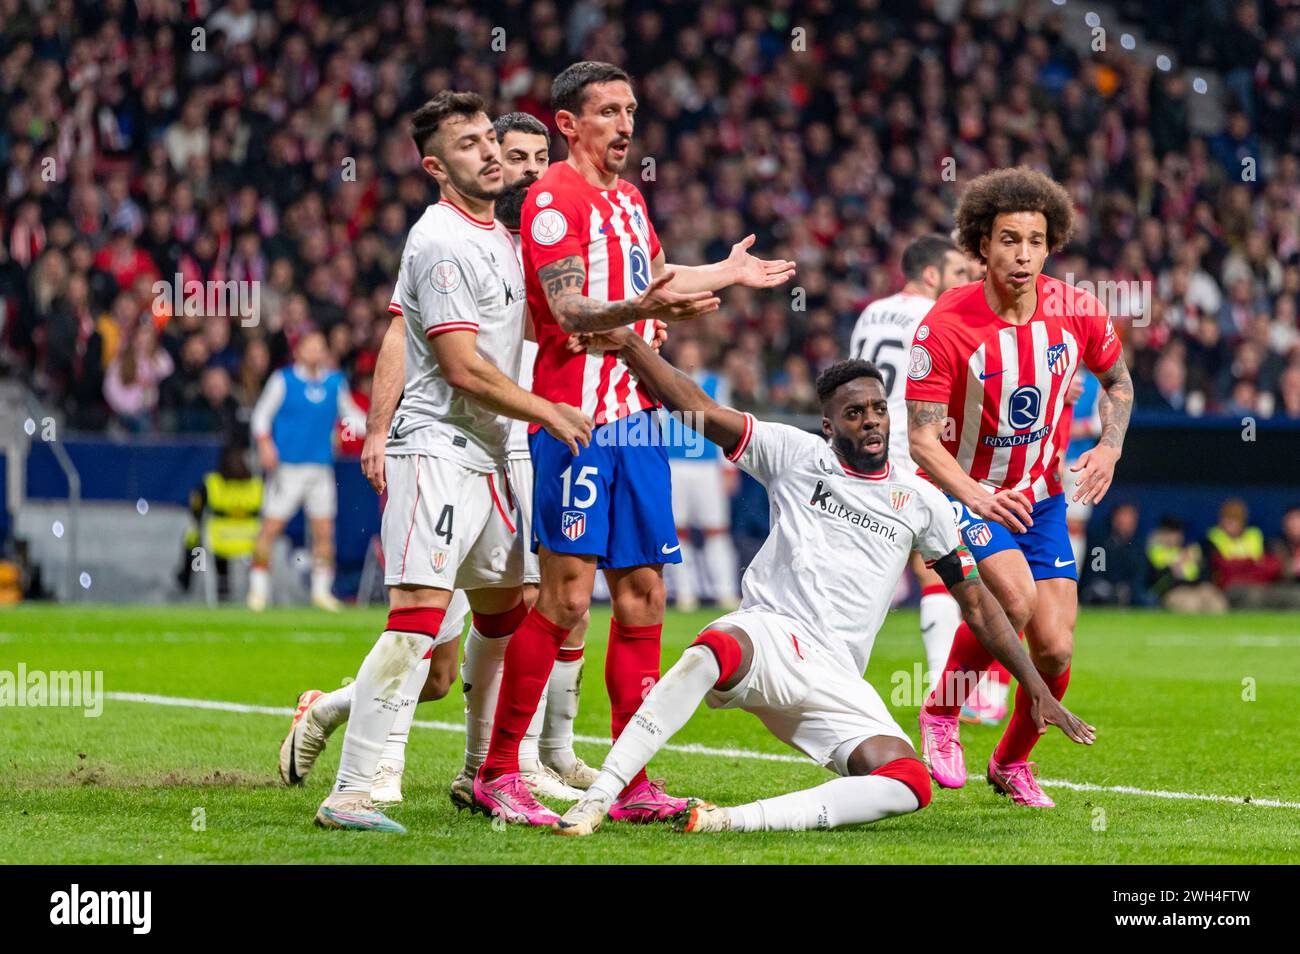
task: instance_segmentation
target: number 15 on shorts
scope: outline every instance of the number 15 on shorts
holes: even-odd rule
[[[589,508],[596,502],[598,495],[598,486],[592,478],[598,475],[598,467],[586,465],[580,467],[575,475],[575,464],[565,470],[562,476],[562,503],[561,531],[565,537],[574,542],[585,534],[587,527],[585,510]]]

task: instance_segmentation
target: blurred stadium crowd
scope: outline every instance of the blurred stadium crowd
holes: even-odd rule
[[[228,433],[238,439],[261,384],[305,325],[320,326],[363,401],[406,228],[433,197],[407,134],[405,115],[435,90],[452,85],[486,92],[498,110],[525,109],[549,121],[548,81],[561,66],[583,56],[621,61],[637,78],[641,109],[634,164],[674,262],[724,258],[727,237],[757,232],[759,248],[798,261],[802,303],[732,289],[722,316],[695,330],[741,407],[798,413],[815,410],[814,375],[844,352],[852,323],[865,303],[902,285],[896,260],[908,236],[951,227],[951,209],[964,182],[990,167],[1029,162],[1063,180],[1079,203],[1076,239],[1053,263],[1056,275],[1153,283],[1151,314],[1123,329],[1146,411],[1300,416],[1300,167],[1299,6],[1275,2],[1139,3],[1157,38],[1174,45],[1180,59],[1171,72],[1147,67],[1112,38],[1105,52],[1083,56],[1062,38],[1062,11],[1037,3],[860,0],[768,3],[507,2],[381,3],[362,15],[343,2],[1,0],[0,99],[3,103],[0,280],[5,360],[83,429]],[[183,280],[260,282],[260,317],[255,325],[157,305],[153,282]],[[1221,130],[1193,132],[1191,69],[1200,62],[1225,76]]]
[[[23,377],[78,430],[212,434],[245,443],[249,413],[265,381],[306,327],[321,328],[363,408],[407,228],[435,196],[408,134],[406,115],[439,88],[477,89],[500,112],[521,108],[551,124],[550,78],[576,58],[617,61],[635,76],[640,107],[633,161],[671,261],[691,264],[725,257],[732,238],[754,231],[759,251],[798,261],[797,299],[730,288],[721,315],[674,335],[698,340],[707,363],[723,372],[735,406],[765,413],[815,413],[814,376],[846,352],[851,326],[866,303],[903,285],[898,258],[909,237],[952,228],[951,211],[965,181],[991,168],[1026,162],[1060,179],[1078,202],[1077,234],[1049,270],[1066,279],[1147,283],[1150,306],[1118,322],[1143,411],[1300,418],[1300,5],[1286,0],[1121,0],[1113,5],[1174,53],[1162,69],[1111,36],[1101,53],[1067,42],[1064,17],[1083,18],[1081,5],[1014,0],[708,0],[379,2],[364,10],[343,0],[0,0],[0,238],[0,367]],[[154,285],[155,281],[256,283],[258,314],[213,315]],[[1207,97],[1195,78],[1204,70],[1222,79]]]

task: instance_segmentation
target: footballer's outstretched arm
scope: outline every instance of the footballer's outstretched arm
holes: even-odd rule
[[[618,351],[631,370],[670,411],[693,417],[688,425],[729,454],[741,443],[745,430],[745,414],[715,402],[695,381],[663,359],[649,343],[628,329],[618,329],[601,337]]]
[[[554,403],[523,389],[479,351],[476,346],[477,333],[470,331],[450,331],[433,336],[430,342],[440,369],[451,387],[468,395],[488,410],[513,418],[540,424],[552,435],[565,443],[573,454],[578,455],[580,445],[589,446],[593,422],[577,408],[566,404]]]
[[[1102,430],[1097,444],[1083,454],[1070,470],[1081,473],[1072,499],[1086,503],[1098,503],[1104,497],[1113,479],[1115,466],[1122,453],[1122,448],[1134,402],[1134,388],[1128,368],[1121,353],[1109,369],[1097,376],[1103,391],[1098,402],[1098,412]]]
[[[1019,533],[1032,526],[1031,505],[1019,491],[1009,490],[991,494],[967,473],[942,444],[942,432],[949,420],[946,404],[907,399],[909,451],[913,459],[940,488],[967,507],[970,511]]]
[[[706,290],[690,293],[683,293],[667,288],[674,274],[670,271],[655,276],[644,292],[636,298],[619,301],[600,301],[582,294],[587,275],[586,266],[581,256],[573,255],[542,266],[538,271],[538,277],[552,314],[563,331],[570,334],[598,333],[627,325],[640,320],[658,320],[668,322],[691,320],[718,309],[720,300]]]
[[[741,285],[758,288],[776,287],[788,281],[795,274],[795,262],[786,260],[764,260],[751,255],[748,250],[755,243],[755,234],[750,234],[733,246],[727,259],[713,264],[697,266],[667,265],[662,249],[652,262],[652,275],[658,276],[668,269],[673,273],[670,289],[679,293],[720,290],[731,285]]]
[[[1032,699],[1032,716],[1041,734],[1048,724],[1055,725],[1075,743],[1092,744],[1095,740],[1095,729],[1069,711],[1054,698],[1027,654],[1022,647],[1015,631],[996,599],[975,575],[966,575],[959,551],[953,551],[933,565],[958,603],[964,620],[980,642],[1023,686]]]

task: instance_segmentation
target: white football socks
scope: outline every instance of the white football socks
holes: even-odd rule
[[[815,787],[726,809],[731,818],[733,831],[797,831],[834,828],[839,826],[865,823],[915,811],[920,807],[917,797],[905,783],[889,777],[867,775],[837,778]]]
[[[731,606],[737,602],[737,559],[735,549],[729,533],[707,534],[704,540],[703,552],[704,562],[713,585],[715,599],[720,605]]]
[[[663,745],[691,718],[700,703],[720,677],[720,669],[714,654],[702,645],[687,648],[679,660],[655,685],[630,720],[606,757],[599,776],[588,791],[588,797],[613,802],[636,773],[646,766]]]
[[[270,595],[270,572],[269,567],[259,567],[255,566],[250,569],[248,581],[249,595],[250,599],[257,599],[265,603],[269,603]]]
[[[945,668],[957,628],[961,621],[960,608],[955,599],[947,593],[936,593],[922,596],[920,602],[920,618],[921,634],[927,662],[926,684],[926,694],[930,694]]]
[[[687,535],[681,535],[679,539],[681,562],[677,564],[666,564],[664,568],[671,578],[675,596],[675,605],[679,610],[692,611],[698,607],[699,597],[698,593],[697,568],[695,561],[695,548]]]
[[[582,673],[585,660],[581,657],[571,660],[556,660],[539,710],[545,714],[539,740],[540,755],[542,762],[561,774],[574,769],[573,729],[578,711]]]
[[[422,674],[420,663],[434,642],[429,635],[385,630],[361,664],[354,686],[353,705],[344,739],[334,794],[369,794],[380,756],[404,697],[419,694],[427,669]]]
[[[489,748],[496,705],[503,671],[505,651],[509,643],[509,636],[489,638],[484,636],[471,626],[465,645],[464,657],[461,668],[461,677],[465,703],[466,735],[465,770],[471,774],[475,773],[486,757]]]
[[[541,772],[541,765],[539,759],[539,740],[544,724],[548,700],[548,693],[544,691],[539,700],[538,706],[523,737],[520,742],[519,751],[519,771],[524,774],[537,773]]]
[[[353,702],[355,682],[350,682],[343,686],[320,696],[311,708],[311,717],[327,736],[348,720]]]
[[[431,658],[422,658],[417,665],[416,670],[403,686],[399,702],[400,706],[381,752],[379,764],[388,766],[400,772],[404,771],[405,751],[420,694],[427,679],[431,664]]]
[[[332,598],[332,589],[334,581],[335,573],[332,563],[317,562],[313,564],[310,577],[311,595],[313,599],[325,599]]]

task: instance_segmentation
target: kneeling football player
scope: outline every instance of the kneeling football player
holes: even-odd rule
[[[682,412],[737,465],[767,486],[772,514],[771,533],[743,577],[741,608],[711,623],[650,692],[617,741],[585,797],[554,826],[559,835],[592,834],[623,787],[686,722],[703,699],[713,708],[740,708],[755,714],[777,737],[841,776],[814,788],[729,808],[696,802],[673,819],[679,832],[798,830],[864,823],[915,811],[930,803],[932,785],[926,768],[872,686],[863,677],[874,640],[911,550],[916,548],[946,584],[978,638],[1030,693],[1039,732],[1053,723],[1075,742],[1091,745],[1095,730],[1059,705],[1035,669],[998,603],[980,582],[973,559],[960,542],[952,508],[940,492],[914,475],[892,469],[888,459],[888,405],[881,375],[869,361],[848,360],[829,367],[816,382],[823,411],[824,438],[722,407],[633,335],[613,331],[601,337],[671,411]]]

